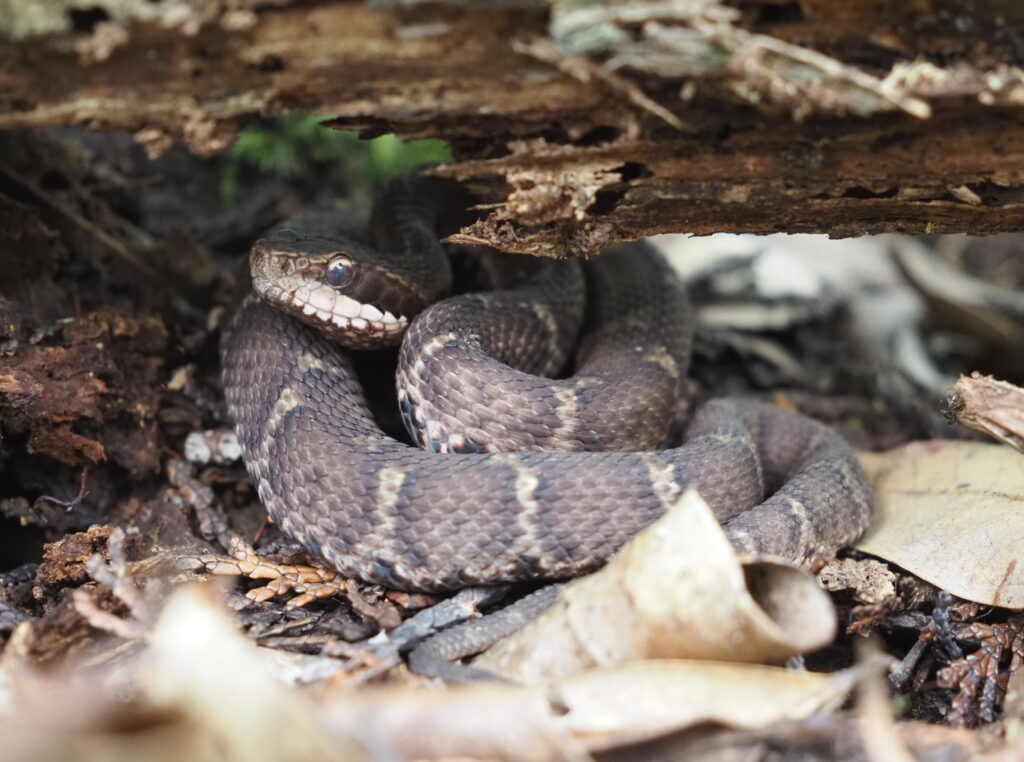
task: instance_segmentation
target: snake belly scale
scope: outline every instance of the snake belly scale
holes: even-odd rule
[[[343,231],[330,213],[308,213],[256,242],[250,255],[256,296],[244,301],[222,339],[225,396],[259,497],[281,529],[345,575],[402,589],[432,591],[517,580],[567,578],[594,568],[665,511],[687,486],[699,488],[737,549],[799,559],[831,552],[858,537],[868,521],[872,493],[850,447],[837,434],[809,419],[764,403],[739,399],[711,400],[695,412],[680,446],[660,450],[688,366],[692,317],[679,286],[658,254],[644,246],[620,247],[584,265],[557,263],[506,291],[435,301],[450,287],[451,271],[433,230],[446,196],[435,180],[413,175],[397,179],[378,198],[365,235]],[[378,427],[356,377],[351,350],[400,341],[399,396],[404,420],[423,449],[397,441]],[[547,378],[570,359],[582,325],[574,375],[558,380]]]

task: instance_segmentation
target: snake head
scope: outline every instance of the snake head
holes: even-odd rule
[[[250,254],[250,265],[254,289],[260,297],[346,347],[357,349],[370,348],[398,343],[413,316],[426,307],[426,300],[398,273],[383,265],[374,251],[357,240],[326,231],[326,226],[307,213],[305,217],[271,233],[255,242]]]

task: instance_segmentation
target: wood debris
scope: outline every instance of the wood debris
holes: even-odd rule
[[[958,421],[987,434],[1024,453],[1024,388],[976,372],[968,376],[961,376],[956,383],[949,404],[950,414]]]

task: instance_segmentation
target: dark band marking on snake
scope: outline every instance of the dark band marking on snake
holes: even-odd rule
[[[409,175],[393,182],[377,201],[366,234],[360,238],[340,229],[337,214],[307,213],[254,244],[251,261],[256,294],[239,309],[222,342],[225,395],[251,476],[270,515],[285,532],[344,575],[403,589],[438,590],[515,580],[571,577],[595,568],[669,507],[685,487],[697,487],[714,510],[735,548],[798,559],[827,554],[858,537],[868,521],[872,493],[845,440],[813,420],[764,403],[735,399],[712,400],[695,412],[681,446],[660,450],[688,366],[693,319],[678,283],[658,254],[644,244],[618,247],[585,264],[558,262],[509,290],[435,301],[448,290],[452,274],[434,229],[446,195],[429,179]],[[421,450],[395,440],[381,430],[369,410],[346,349],[400,341],[400,409]],[[570,360],[582,324],[573,377],[556,381],[546,378]]]

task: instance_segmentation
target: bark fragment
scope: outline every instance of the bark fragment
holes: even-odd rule
[[[337,128],[452,140],[456,161],[445,172],[469,180],[481,193],[483,215],[460,239],[482,241],[520,252],[556,256],[593,253],[614,242],[662,232],[826,232],[839,237],[886,231],[991,233],[1024,227],[1024,148],[1019,123],[1024,97],[1024,62],[1016,41],[1024,28],[1024,12],[1009,0],[969,6],[950,0],[902,5],[806,0],[781,6],[756,0],[729,6],[717,0],[657,0],[628,4],[573,0],[513,3],[320,2],[191,3],[97,0],[85,14],[76,2],[64,0],[0,14],[0,129],[55,124],[127,129],[154,155],[181,140],[201,154],[224,149],[245,119],[299,107],[329,117]]]

